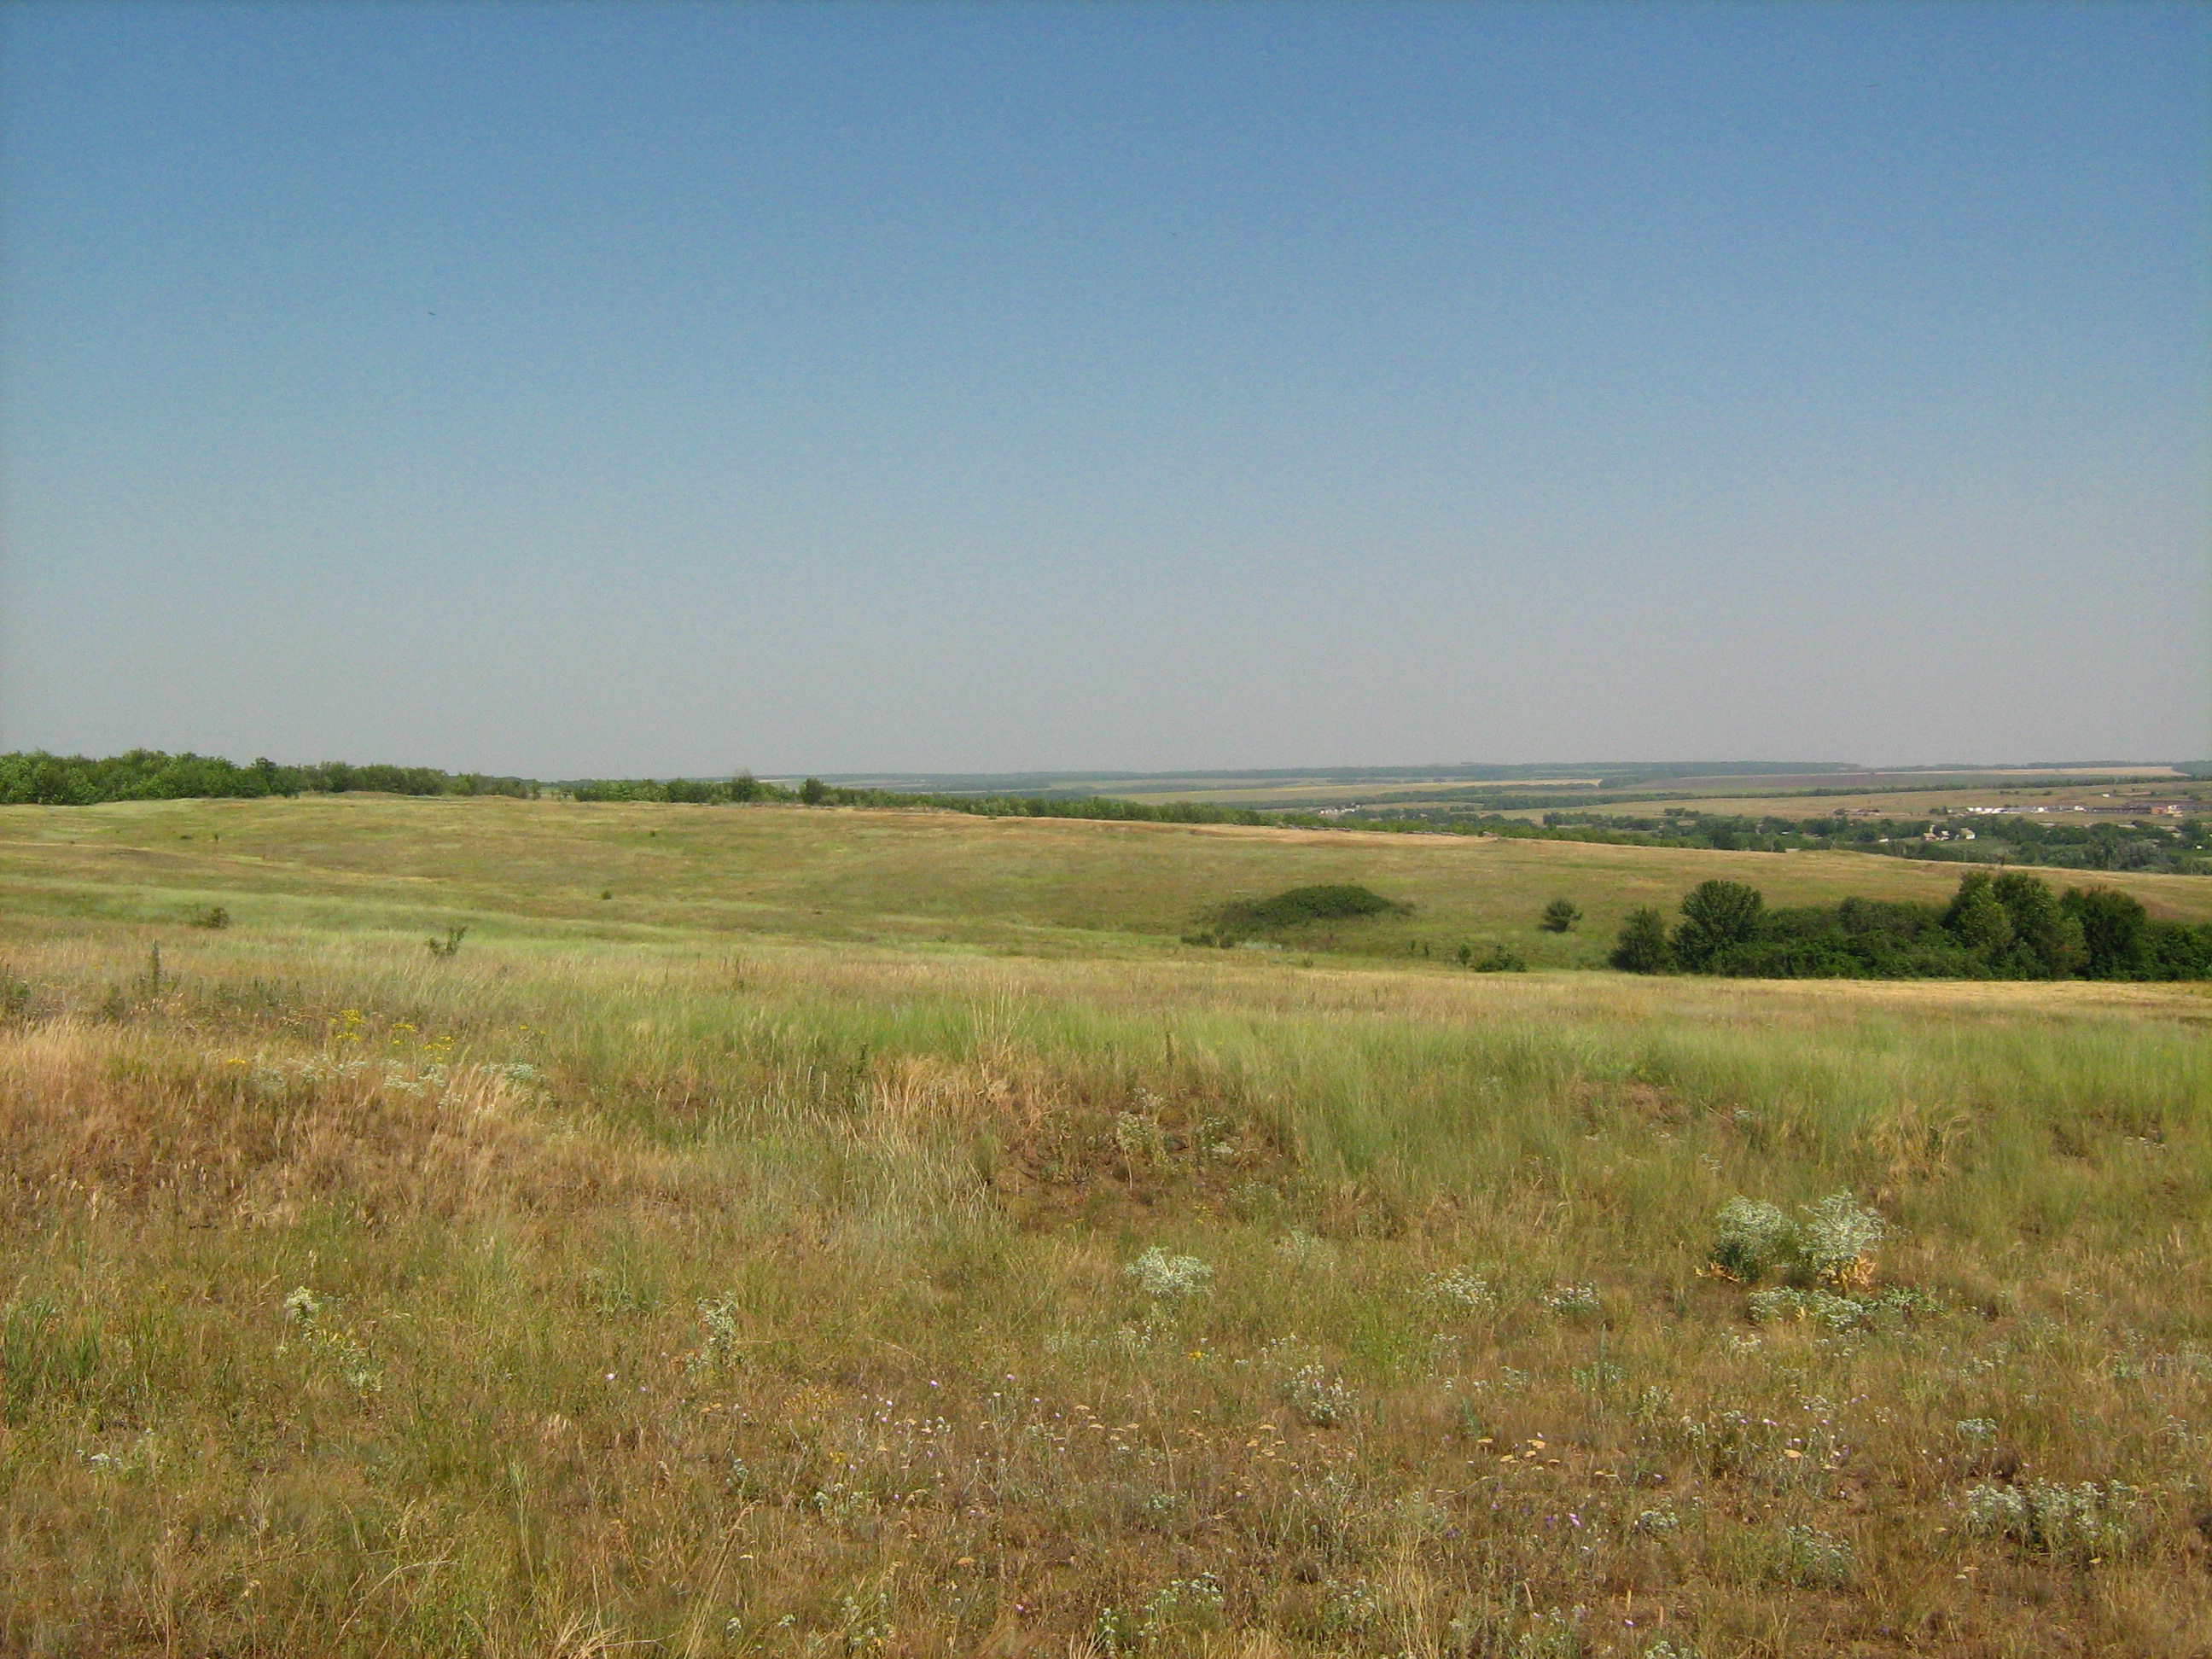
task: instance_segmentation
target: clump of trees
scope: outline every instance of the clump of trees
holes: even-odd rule
[[[1833,907],[1768,908],[1758,890],[1736,881],[1707,880],[1684,896],[1673,929],[1656,908],[1639,908],[1626,917],[1609,960],[1615,968],[1638,973],[1680,972],[1747,977],[2173,980],[2212,978],[2212,926],[2154,921],[2138,900],[2112,887],[2069,888],[2062,896],[2039,878],[2015,870],[1998,874],[1967,873],[1948,907],[1850,897]]]
[[[562,792],[580,802],[647,802],[719,805],[760,801],[789,802],[802,798],[799,792],[740,773],[727,780],[674,779],[594,780],[566,785]]]

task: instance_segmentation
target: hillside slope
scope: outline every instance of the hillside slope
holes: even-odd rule
[[[1405,957],[1409,945],[1510,942],[1537,967],[1595,965],[1628,908],[1671,905],[1689,887],[1716,875],[1753,884],[1774,904],[1831,903],[1848,895],[1939,902],[1956,886],[1955,867],[1845,854],[1752,854],[1378,833],[973,817],[942,812],[350,797],[126,804],[91,808],[0,808],[0,873],[11,909],[58,920],[78,914],[158,923],[220,903],[242,925],[313,918],[316,926],[415,930],[455,921],[553,936],[672,928],[1030,951],[1128,953],[1167,949],[1211,908],[1301,885],[1357,882],[1413,908],[1409,914],[1309,930],[1298,948]],[[2140,875],[2102,878],[2136,895],[2158,915],[2197,921],[2212,916],[2212,880]],[[1564,895],[1587,916],[1575,934],[1547,935],[1535,927],[1543,905]]]

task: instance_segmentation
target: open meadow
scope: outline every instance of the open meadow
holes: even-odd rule
[[[1561,842],[829,810],[343,797],[0,810],[0,1652],[46,1655],[1070,1655],[1662,1656],[2205,1655],[2212,1647],[2212,988],[2203,985],[1772,982],[1626,976],[1596,969],[1623,915],[1724,875],[1786,904],[1948,896],[1955,869],[1842,853],[1734,854]],[[1182,944],[1210,907],[1327,882],[1361,882],[1410,911],[1312,926],[1257,950]],[[2158,917],[2212,917],[2212,880],[2117,876]],[[1452,965],[1457,945],[1510,944],[1537,971],[1474,975]],[[1587,918],[1564,935],[1534,926],[1559,896]]]

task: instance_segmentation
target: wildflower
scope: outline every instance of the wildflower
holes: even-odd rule
[[[1808,1588],[1842,1589],[1856,1576],[1857,1563],[1849,1543],[1810,1527],[1791,1526],[1784,1530],[1776,1575],[1786,1582]]]
[[[1595,1285],[1584,1283],[1558,1285],[1543,1297],[1544,1305],[1555,1314],[1565,1317],[1585,1317],[1595,1315],[1601,1310],[1599,1293]]]
[[[1355,1406],[1352,1395],[1341,1380],[1317,1362],[1302,1367],[1291,1375],[1284,1386],[1284,1397],[1304,1422],[1313,1427],[1338,1427],[1350,1417]]]
[[[1432,1273],[1424,1285],[1421,1294],[1425,1300],[1455,1304],[1468,1311],[1478,1312],[1496,1308],[1498,1298],[1487,1279],[1466,1268],[1446,1273]]]

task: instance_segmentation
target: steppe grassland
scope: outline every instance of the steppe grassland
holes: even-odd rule
[[[1796,987],[1648,981],[1598,974],[1475,975],[1181,948],[1137,925],[1248,882],[1261,891],[1343,872],[1394,893],[1418,878],[1396,841],[955,821],[916,852],[905,815],[278,804],[36,815],[7,824],[0,1133],[9,1148],[0,1314],[0,1646],[13,1651],[516,1653],[608,1651],[633,1641],[689,1653],[2193,1653],[2212,1647],[2212,1003],[2185,987]],[[1754,1300],[1705,1272],[1716,1212],[1743,1194],[1790,1212],[1844,1188],[1879,1208],[1888,1234],[1874,1285],[1837,1297]],[[1471,924],[1611,866],[1465,860],[1456,880],[1519,887],[1461,901]],[[1663,854],[1652,886],[1726,868],[1808,880],[1826,860]],[[436,961],[420,934],[448,915],[473,927],[457,958]],[[226,933],[179,925],[191,903],[224,902],[240,919]]]
[[[1752,882],[1775,904],[1832,903],[1849,895],[1941,902],[1956,887],[1956,867],[1838,853],[1740,854],[1417,835],[968,817],[942,812],[336,798],[250,802],[155,802],[87,809],[0,808],[0,872],[21,911],[169,923],[220,902],[244,922],[334,929],[434,929],[459,921],[510,939],[590,937],[681,940],[714,932],[1116,957],[1169,952],[1207,908],[1304,884],[1358,881],[1414,908],[1406,917],[1316,927],[1287,941],[1296,947],[1399,958],[1421,943],[1444,958],[1457,943],[1510,943],[1535,966],[1596,966],[1627,909],[1644,903],[1670,910],[1683,891],[1714,875]],[[2133,891],[2155,915],[2194,921],[2212,917],[2212,884],[2181,876],[2097,876]],[[1546,902],[1565,895],[1583,906],[1587,921],[1571,935],[1542,933],[1534,924]]]

